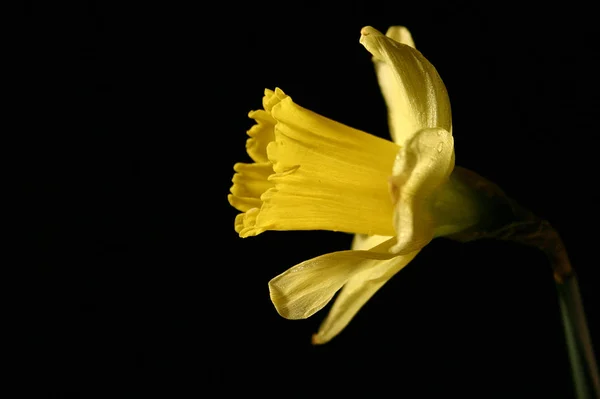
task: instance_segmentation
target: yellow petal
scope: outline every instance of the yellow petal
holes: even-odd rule
[[[413,43],[409,33],[404,27],[396,27],[391,30],[390,35],[398,38],[407,44],[401,43],[383,35],[372,27],[366,27],[361,30],[360,41],[374,57],[378,80],[388,108],[389,122],[392,137],[397,144],[401,145],[420,129],[439,127],[451,132],[451,115],[450,104],[446,88],[433,65],[418,51],[412,47]]]
[[[379,261],[374,267],[361,270],[348,280],[336,298],[334,303],[326,318],[321,325],[317,334],[313,335],[312,340],[313,344],[323,344],[329,341],[337,335],[343,330],[362,307],[391,277],[397,273],[404,267],[420,252],[416,251],[407,255],[394,257],[390,259]]]
[[[408,140],[399,153],[393,169],[393,176],[390,180],[390,191],[395,205],[394,212],[394,222],[398,241],[391,251],[400,254],[405,254],[422,248],[433,239],[437,220],[433,212],[435,202],[438,191],[447,182],[454,167],[454,150],[452,134],[441,128],[422,129]]]
[[[389,240],[394,237],[389,236],[373,235],[360,234],[356,234],[353,239],[351,247],[352,250],[372,250],[379,245],[384,242]]]
[[[312,315],[325,306],[339,289],[351,278],[360,272],[379,268],[382,261],[385,263],[395,256],[381,248],[379,251],[342,251],[323,255],[301,263],[272,279],[269,283],[270,297],[279,314],[288,319],[303,319]],[[395,240],[390,240],[380,245],[386,249],[393,245]]]
[[[407,45],[413,48],[416,48],[414,41],[410,32],[406,27],[402,26],[392,26],[387,29],[386,36],[399,43]]]

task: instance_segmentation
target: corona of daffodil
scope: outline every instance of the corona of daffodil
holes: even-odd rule
[[[411,35],[405,27],[391,27],[385,36],[370,26],[361,30],[360,43],[372,54],[378,79],[388,110],[391,141],[374,136],[326,118],[296,104],[281,89],[265,90],[262,109],[248,115],[257,122],[248,132],[247,151],[254,163],[236,163],[229,202],[241,212],[235,219],[235,229],[241,237],[253,236],[268,230],[331,230],[355,234],[352,249],[323,255],[294,266],[269,282],[271,300],[281,316],[290,319],[305,319],[321,309],[340,291],[326,318],[313,338],[313,344],[323,344],[336,336],[385,282],[407,265],[433,238],[462,232],[478,223],[482,213],[478,202],[454,170],[454,152],[450,103],[446,89],[437,71],[415,47]]]

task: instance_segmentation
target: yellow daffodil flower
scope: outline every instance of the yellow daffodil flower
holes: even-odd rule
[[[268,230],[330,230],[356,234],[351,249],[323,255],[299,264],[269,281],[270,298],[281,316],[290,319],[305,319],[321,309],[340,291],[328,315],[313,338],[313,344],[323,344],[336,336],[381,286],[405,266],[435,237],[458,233],[475,225],[480,219],[480,207],[468,188],[454,175],[454,151],[450,105],[446,89],[436,70],[415,47],[410,33],[405,27],[391,27],[385,36],[370,26],[361,30],[360,43],[372,54],[380,86],[388,108],[390,133],[394,141],[388,141],[328,119],[298,105],[280,89],[264,91],[263,108],[248,115],[257,122],[248,132],[247,151],[254,163],[236,163],[229,202],[241,212],[235,219],[235,230],[242,237],[254,236]]]

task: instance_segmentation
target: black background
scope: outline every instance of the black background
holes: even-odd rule
[[[328,308],[303,321],[281,319],[269,301],[267,281],[302,260],[350,247],[351,235],[330,232],[267,232],[255,238],[239,239],[232,228],[236,212],[226,201],[235,162],[248,160],[244,147],[249,110],[260,107],[263,88],[280,87],[304,107],[356,128],[387,138],[386,112],[368,52],[358,43],[360,28],[369,24],[384,32],[392,24],[410,28],[418,49],[436,66],[448,89],[453,109],[456,162],[495,181],[522,204],[548,220],[561,232],[580,280],[592,334],[600,330],[597,285],[597,201],[597,47],[591,9],[569,1],[560,8],[500,2],[471,3],[391,2],[298,3],[290,2],[179,2],[115,3],[83,1],[66,5],[31,3],[25,10],[21,89],[26,106],[22,129],[30,148],[23,164],[27,211],[22,219],[28,246],[22,257],[29,273],[24,297],[27,339],[22,356],[29,379],[23,389],[35,388],[42,397],[331,397],[521,397],[572,398],[569,369],[553,280],[544,257],[538,251],[500,242],[457,243],[438,238],[370,300],[342,334],[325,346],[313,347],[310,342]]]

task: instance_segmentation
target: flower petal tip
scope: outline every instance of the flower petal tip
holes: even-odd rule
[[[381,32],[370,26],[366,26],[362,28],[360,32],[362,37],[363,36],[376,35],[378,34],[381,35]]]
[[[300,317],[294,317],[291,310],[288,306],[287,299],[285,294],[276,283],[277,277],[271,279],[268,284],[270,299],[276,310],[279,315],[284,318],[290,320],[298,319]]]
[[[383,34],[374,28],[370,26],[366,26],[361,29],[361,36],[359,42],[372,54],[375,59],[379,60],[383,59],[383,55],[381,53],[381,49],[380,38],[383,37]]]
[[[322,340],[319,336],[319,334],[313,334],[311,338],[311,344],[315,346],[324,344],[325,343],[327,342],[323,341]]]

